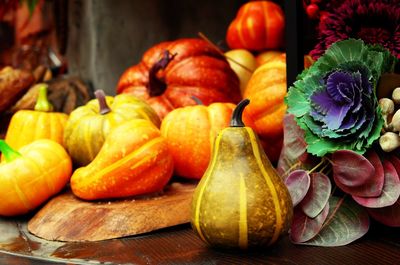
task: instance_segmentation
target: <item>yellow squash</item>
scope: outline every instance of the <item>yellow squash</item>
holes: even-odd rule
[[[40,84],[38,98],[34,110],[21,110],[16,112],[12,117],[7,130],[5,140],[12,148],[17,149],[38,139],[49,139],[63,145],[63,138],[64,128],[68,118],[68,114],[57,112],[52,112],[52,107],[47,98],[47,84]]]
[[[79,107],[73,111],[71,113],[66,126],[64,136],[64,143],[73,160],[77,165],[82,166],[89,164],[95,158],[102,146],[108,134],[116,127],[127,121],[135,119],[143,119],[148,120],[159,128],[161,122],[153,109],[145,102],[127,94],[123,94],[113,97],[109,96],[105,96],[103,90],[97,90],[95,93],[97,98],[90,101],[84,106]]]

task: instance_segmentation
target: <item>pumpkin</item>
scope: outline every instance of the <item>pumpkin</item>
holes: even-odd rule
[[[5,140],[9,145],[16,149],[17,149],[38,139],[49,139],[63,145],[64,128],[68,118],[67,114],[59,112],[52,112],[52,107],[47,98],[47,84],[39,84],[39,91],[34,110],[21,110],[16,112],[11,119],[6,133]]]
[[[166,114],[175,108],[191,105],[196,105],[191,96],[199,98],[206,105],[215,102],[238,102],[241,97],[238,78],[222,54],[204,40],[200,39],[180,39],[173,41],[160,43],[146,51],[140,63],[127,69],[120,78],[117,87],[117,93],[129,93],[147,101],[155,110],[162,119]]]
[[[80,198],[88,200],[117,198],[144,194],[161,191],[171,177],[173,172],[173,160],[168,148],[166,141],[161,135],[159,130],[154,124],[147,120],[141,119],[135,119],[126,122],[115,129],[110,133],[100,151],[93,161],[85,167],[77,168],[71,178],[71,188],[73,193]]]
[[[176,109],[170,112],[163,120],[161,126],[161,135],[166,138],[169,149],[173,157],[174,163],[175,174],[182,177],[192,179],[200,179],[204,173],[210,160],[211,152],[214,139],[220,130],[229,126],[229,122],[235,105],[231,103],[213,103],[208,106],[202,105],[189,106]],[[252,124],[251,120],[246,113],[245,118],[248,124]]]
[[[193,197],[191,211],[191,221],[192,227],[198,236],[205,242],[212,246],[218,247],[247,249],[247,248],[272,245],[283,235],[287,232],[291,224],[293,213],[292,201],[288,190],[263,151],[256,135],[252,129],[244,124],[241,116],[244,108],[249,102],[246,98],[234,110],[230,126],[219,132],[215,140],[211,161],[205,173],[196,188]]]
[[[285,23],[284,13],[281,7],[276,3],[269,1],[251,1],[241,6],[234,20],[230,24],[227,31],[226,38],[228,46],[232,49],[245,49],[255,51],[262,51],[268,49],[278,49],[283,46]]]
[[[62,190],[69,180],[72,172],[72,163],[70,158],[64,148],[58,143],[48,139],[40,139],[24,146],[17,151],[13,149],[4,141],[0,139],[0,150],[6,160],[0,163],[0,215],[9,216],[21,215],[30,212],[39,206],[48,199]]]
[[[102,90],[97,90],[95,94],[97,98],[90,101],[85,105],[78,108],[71,112],[65,128],[64,139],[64,143],[75,164],[81,166],[86,165],[92,161],[101,148],[107,136],[112,129],[127,121],[134,119],[145,119],[153,122],[158,128],[161,122],[152,108],[145,102],[130,95],[124,94],[114,97],[106,96]]]
[[[283,118],[287,108],[286,104],[283,102],[287,92],[286,75],[286,66],[285,57],[278,57],[275,59],[262,65],[256,69],[249,81],[244,92],[244,97],[249,99],[251,103],[246,109],[251,118],[254,120],[254,129],[264,143],[267,154],[272,162],[276,162],[278,160],[281,148],[283,133]],[[272,144],[271,148],[267,147]]]

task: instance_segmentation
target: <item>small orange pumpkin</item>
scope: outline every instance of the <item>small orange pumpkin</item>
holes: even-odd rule
[[[245,49],[255,51],[260,51],[268,49],[278,49],[282,47],[284,34],[285,22],[284,13],[281,7],[277,4],[271,1],[251,1],[241,6],[235,19],[231,23],[228,28],[226,38],[228,46],[232,49]]]
[[[88,200],[119,198],[161,191],[171,177],[173,172],[173,160],[168,148],[166,141],[161,135],[159,130],[152,122],[142,119],[135,119],[127,121],[110,132],[95,159],[85,167],[78,168],[73,174],[71,178],[71,188],[73,192],[77,197]]]
[[[68,118],[67,114],[59,112],[52,112],[52,106],[47,98],[47,84],[40,84],[38,98],[34,110],[22,110],[18,111],[12,116],[5,138],[6,142],[15,149],[17,149],[38,139],[49,139],[63,145],[64,128]]]
[[[202,105],[189,106],[176,109],[170,112],[163,120],[161,126],[161,133],[167,140],[168,146],[174,160],[175,174],[185,178],[196,179],[200,179],[203,175],[209,163],[214,140],[219,131],[229,126],[230,119],[235,105],[231,103],[213,103],[208,106]],[[245,112],[244,119],[251,127],[252,121]]]
[[[0,150],[6,160],[0,163],[0,215],[8,216],[12,216],[24,214],[36,208],[52,196],[61,191],[68,182],[72,172],[72,163],[70,157],[61,145],[51,140],[45,139],[39,139],[23,147],[17,151],[13,150],[4,140],[0,140]]]
[[[250,79],[244,93],[244,97],[249,99],[251,103],[246,109],[251,118],[254,120],[254,128],[262,141],[265,141],[264,146],[266,148],[266,152],[272,162],[276,162],[279,157],[280,147],[275,145],[282,145],[283,129],[283,118],[287,108],[286,104],[283,102],[287,92],[286,75],[286,64],[284,55],[273,60],[258,67]]]

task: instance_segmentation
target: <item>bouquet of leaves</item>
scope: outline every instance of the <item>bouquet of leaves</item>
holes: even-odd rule
[[[369,230],[370,218],[389,226],[400,226],[400,159],[395,148],[382,148],[385,144],[385,135],[388,130],[400,140],[399,132],[394,130],[387,108],[377,96],[378,83],[382,75],[394,71],[397,60],[389,51],[378,45],[367,45],[362,40],[348,39],[333,44],[310,68],[303,71],[289,90],[285,100],[288,107],[288,112],[284,119],[284,145],[278,165],[278,171],[284,178],[290,192],[295,207],[290,236],[293,243],[323,246],[338,246],[347,244],[363,236]]]

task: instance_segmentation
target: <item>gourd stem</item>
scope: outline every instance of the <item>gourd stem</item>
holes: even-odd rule
[[[101,89],[97,90],[94,93],[99,103],[99,113],[103,115],[108,113],[112,111],[111,110],[108,105],[106,101],[106,97],[105,92]]]
[[[243,99],[243,100],[239,102],[233,112],[230,124],[231,127],[245,127],[245,125],[242,120],[242,116],[244,109],[250,102],[250,100],[248,99]]]
[[[0,140],[0,152],[2,153],[5,158],[6,162],[10,162],[19,157],[21,157],[21,154],[10,147],[4,140]]]
[[[37,111],[49,112],[53,110],[53,106],[52,105],[49,101],[47,95],[48,84],[40,84],[39,89],[39,91],[36,103],[34,107],[34,110]]]
[[[149,73],[149,77],[148,90],[149,94],[151,97],[158,96],[162,94],[163,94],[167,87],[167,86],[163,80],[158,79],[157,74],[159,70],[165,69],[168,65],[174,58],[177,54],[171,54],[168,50],[164,50],[163,57],[150,68]]]

